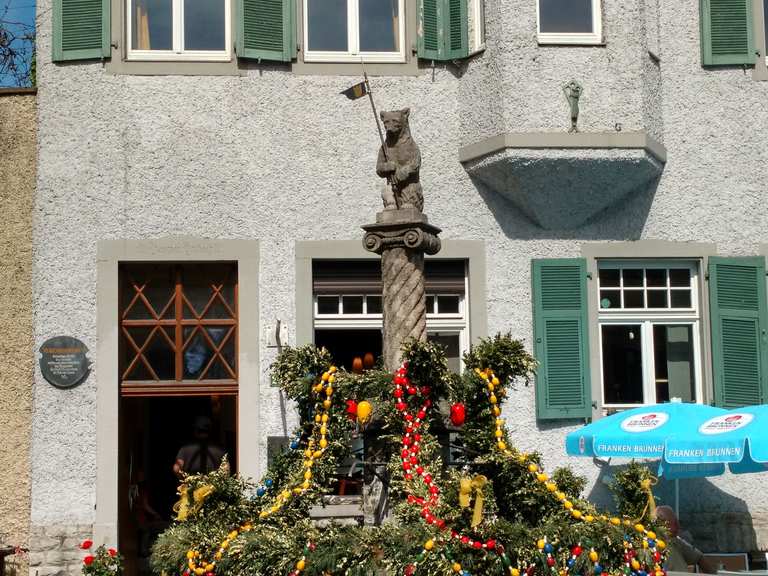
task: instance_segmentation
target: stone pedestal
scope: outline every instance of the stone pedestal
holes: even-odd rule
[[[426,318],[424,268],[424,254],[435,255],[441,248],[439,236],[440,229],[429,224],[426,216],[417,209],[407,208],[395,210],[387,210],[377,213],[376,223],[362,226],[366,233],[363,240],[364,249],[381,255],[382,271],[383,328],[383,352],[385,369],[395,371],[401,363],[400,349],[404,341],[410,338],[426,340]]]

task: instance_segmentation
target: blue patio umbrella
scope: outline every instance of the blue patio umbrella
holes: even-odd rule
[[[733,473],[768,471],[768,405],[747,407],[729,411],[724,409],[705,405],[673,402],[666,404],[644,406],[618,413],[599,420],[567,435],[566,450],[569,455],[579,456],[660,459],[658,475],[675,481],[675,509],[678,501],[678,480],[684,478],[717,476],[723,474],[726,463]]]
[[[674,402],[670,403],[643,406],[614,414],[596,421],[567,435],[566,440],[566,450],[568,455],[606,458],[612,457],[660,459],[664,456],[667,443],[670,438],[689,435],[696,427],[714,417],[727,414],[726,410],[705,405]]]
[[[732,472],[738,474],[743,473],[762,472],[768,470],[768,404],[734,409],[722,414],[713,416],[695,424],[699,424],[692,431],[690,426],[685,433],[667,438],[661,469],[667,477],[706,476],[723,474],[726,463]],[[708,468],[711,472],[705,474],[699,473],[702,468]]]

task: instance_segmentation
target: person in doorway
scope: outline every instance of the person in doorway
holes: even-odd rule
[[[225,455],[224,450],[215,444],[210,443],[211,420],[206,416],[200,416],[195,419],[194,430],[195,441],[180,448],[173,466],[173,470],[177,477],[181,478],[186,474],[208,473],[219,468]]]
[[[666,525],[669,532],[670,540],[668,544],[668,557],[665,566],[666,571],[687,572],[689,565],[697,566],[700,572],[712,574],[717,574],[717,566],[699,550],[680,536],[680,524],[676,512],[669,506],[663,505],[656,508],[656,518]]]

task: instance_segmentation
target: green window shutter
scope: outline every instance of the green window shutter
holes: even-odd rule
[[[700,16],[702,65],[732,65],[755,64],[755,54],[752,6],[752,0],[700,0]]]
[[[768,349],[766,334],[768,327],[768,306],[766,299],[765,261],[762,257],[750,258],[733,258],[711,257],[709,261],[709,286],[714,387],[716,405],[728,408],[768,402],[768,396],[766,392]]]
[[[53,61],[99,59],[110,56],[110,0],[53,0]]]
[[[244,58],[259,59],[286,62],[290,62],[296,55],[296,33],[295,0],[239,0],[238,9],[237,56]]]
[[[438,61],[449,61],[467,57],[469,53],[467,0],[419,0],[419,9],[418,58]]]
[[[532,261],[532,286],[534,306],[534,324],[535,356],[539,363],[536,379],[537,419],[574,418],[586,418],[592,416],[588,336],[586,263],[585,259],[547,259]]]

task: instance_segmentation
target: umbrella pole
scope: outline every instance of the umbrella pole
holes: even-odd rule
[[[674,491],[675,495],[675,513],[678,517],[679,519],[679,479],[675,479],[674,483],[675,485]]]

